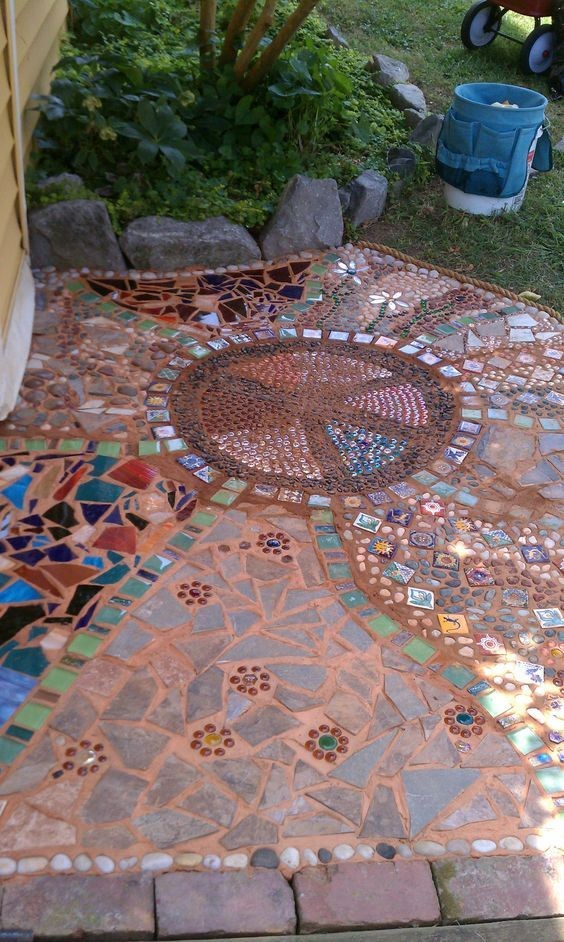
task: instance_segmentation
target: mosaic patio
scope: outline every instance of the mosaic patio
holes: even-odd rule
[[[17,408],[0,429],[0,874],[202,867],[282,866],[286,871],[332,859],[551,852],[564,848],[563,403],[563,327],[547,312],[369,249],[349,246],[334,253],[235,270],[135,276],[45,274],[37,290],[36,332]]]

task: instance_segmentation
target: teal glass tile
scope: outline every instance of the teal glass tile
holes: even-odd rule
[[[192,515],[190,519],[191,524],[202,527],[207,527],[212,525],[217,519],[217,515],[203,511],[199,511]]]
[[[92,480],[79,485],[75,498],[79,501],[99,503],[114,503],[123,492],[124,488],[115,484],[99,480]]]
[[[126,613],[126,611],[109,606],[103,606],[96,614],[96,619],[104,624],[118,625]]]
[[[433,484],[433,493],[446,497],[454,493],[456,490],[455,486],[450,485],[443,481],[437,481],[437,483]]]
[[[478,502],[479,498],[466,491],[457,491],[454,498],[457,502],[466,506],[475,506]]]
[[[532,427],[534,421],[532,417],[524,415],[518,414],[513,418],[513,424],[518,427],[523,428],[528,428]]]
[[[173,560],[159,554],[155,554],[148,558],[143,564],[143,568],[156,573],[160,573],[164,572],[173,564]]]
[[[121,450],[121,444],[118,442],[104,441],[99,443],[96,449],[97,455],[116,458],[120,456]]]
[[[124,595],[139,598],[152,586],[150,584],[136,578],[132,577],[123,584],[120,590]]]
[[[334,581],[346,580],[352,578],[352,573],[349,565],[345,563],[328,563],[328,574],[330,579]]]
[[[371,619],[367,623],[369,628],[382,637],[388,637],[399,631],[399,625],[387,615],[381,614],[376,617]]]
[[[482,416],[482,409],[475,409],[461,408],[461,414],[462,418],[469,419],[480,419]]]
[[[551,795],[564,792],[564,770],[560,768],[555,767],[539,770],[536,775],[544,790]]]
[[[507,696],[498,691],[494,690],[492,692],[478,698],[482,708],[492,716],[496,717],[507,711],[511,707],[511,702]]]
[[[130,567],[125,563],[120,563],[103,573],[95,576],[91,581],[93,583],[103,585],[113,585],[127,576],[130,571]]]
[[[160,453],[161,449],[161,441],[150,441],[138,441],[138,452],[139,456],[143,456],[156,455]]]
[[[10,736],[23,741],[24,742],[29,742],[33,736],[33,730],[26,729],[20,726],[11,724],[13,725],[8,726],[6,730],[6,735]]]
[[[459,689],[462,689],[472,682],[475,678],[475,674],[465,667],[460,665],[448,665],[442,672],[442,676]]]
[[[322,534],[317,537],[317,545],[322,550],[337,549],[341,548],[341,542],[337,534]]]
[[[404,653],[419,664],[424,664],[436,654],[436,650],[434,646],[420,638],[415,637],[402,647],[402,653]]]
[[[508,420],[508,414],[507,410],[500,408],[488,408],[488,418],[496,420]]]
[[[369,601],[366,595],[360,589],[355,589],[341,594],[340,597],[341,601],[349,608],[355,608],[361,605],[367,604]]]
[[[434,484],[438,480],[437,476],[428,471],[424,470],[415,473],[410,476],[419,483],[424,486],[430,486]]]
[[[522,728],[508,733],[507,737],[513,745],[521,754],[526,755],[535,750],[544,747],[544,743],[536,733],[530,728],[526,726]]]
[[[25,743],[12,740],[2,736],[0,738],[0,764],[9,764],[18,756],[25,747]]]
[[[176,549],[185,550],[189,550],[194,543],[194,538],[183,532],[179,532],[167,542]]]

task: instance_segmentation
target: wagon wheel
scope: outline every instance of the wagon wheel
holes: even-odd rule
[[[465,47],[471,50],[488,45],[494,41],[499,31],[501,19],[501,7],[486,0],[478,0],[468,10],[461,24],[461,40]]]
[[[551,25],[546,24],[534,29],[528,36],[522,46],[520,56],[520,63],[522,71],[526,74],[541,74],[546,72],[550,69],[554,55],[556,40],[556,33]]]

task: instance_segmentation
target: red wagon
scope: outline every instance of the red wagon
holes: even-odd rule
[[[473,50],[491,44],[499,35],[521,45],[520,62],[522,70],[529,74],[541,74],[548,71],[551,65],[555,46],[555,31],[551,24],[541,24],[541,19],[552,15],[552,0],[512,0],[502,6],[490,0],[478,0],[468,10],[463,20],[461,28],[461,39],[466,48]],[[535,26],[523,43],[501,31],[503,17],[510,11],[535,18]]]

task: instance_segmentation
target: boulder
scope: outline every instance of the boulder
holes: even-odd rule
[[[349,48],[349,44],[347,40],[340,30],[334,26],[329,25],[327,29],[326,34],[326,38],[332,42],[337,48]]]
[[[372,58],[367,64],[366,69],[373,74],[374,80],[383,85],[394,85],[398,83],[405,83],[409,82],[409,69],[404,63],[400,61],[381,54],[374,54]]]
[[[37,183],[37,188],[42,191],[48,191],[54,189],[58,189],[75,188],[84,186],[83,179],[77,174],[64,172],[57,175],[51,176]]]
[[[389,90],[391,100],[394,105],[401,110],[412,109],[421,113],[422,118],[426,114],[427,110],[426,100],[423,93],[419,87],[411,83],[398,83],[391,86]]]
[[[414,128],[421,122],[425,116],[423,113],[412,108],[407,109],[403,110],[402,115],[408,127],[415,129]]]
[[[412,176],[416,169],[417,159],[416,154],[407,147],[399,146],[389,149],[387,157],[387,161],[390,172],[396,174],[402,179],[406,179]]]
[[[385,207],[388,189],[388,181],[383,175],[371,170],[367,170],[357,177],[345,188],[349,198],[349,204],[345,213],[353,226],[359,226],[377,220],[381,215]]]
[[[410,142],[414,143],[426,148],[434,153],[436,151],[437,143],[443,124],[444,116],[440,114],[433,113],[418,122],[410,136]]]
[[[63,200],[40,209],[32,210],[29,214],[29,228],[31,263],[36,268],[51,266],[63,270],[86,267],[93,269],[123,270],[127,267],[111,225],[105,204],[99,200]]]
[[[243,264],[261,257],[259,247],[244,227],[230,222],[223,216],[214,217],[200,222],[182,222],[169,217],[150,216],[137,219],[127,226],[120,240],[121,248],[133,267],[140,270],[173,271],[196,265],[203,265],[207,268]]]
[[[332,179],[315,179],[299,174],[290,179],[282,195],[276,211],[263,230],[259,238],[264,258],[271,259],[282,255],[298,253],[310,249],[321,249],[340,245],[343,235],[343,218],[337,183]]]

